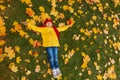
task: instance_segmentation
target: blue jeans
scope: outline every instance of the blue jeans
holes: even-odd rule
[[[50,64],[50,68],[53,70],[54,69],[59,68],[58,61],[58,47],[47,47],[46,50],[48,55],[48,59]]]

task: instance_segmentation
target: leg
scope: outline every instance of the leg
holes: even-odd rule
[[[57,73],[54,65],[54,61],[53,48],[51,47],[47,47],[46,50],[48,55],[48,59],[50,64],[50,68],[52,69],[54,79],[55,78],[57,78]]]
[[[54,59],[52,47],[47,47],[46,50],[48,55],[48,59],[50,64],[50,68],[53,70],[55,68],[54,63]]]
[[[58,68],[59,68],[58,59],[58,47],[54,47],[53,50],[54,62],[55,69]]]
[[[58,47],[54,47],[53,49],[54,57],[54,63],[57,74],[57,76],[61,76],[62,74],[59,68],[58,59]]]

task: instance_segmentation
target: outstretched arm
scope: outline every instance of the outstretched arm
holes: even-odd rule
[[[25,25],[29,28],[28,29],[32,30],[36,32],[42,32],[42,28],[40,28],[30,23],[24,22],[21,23]]]
[[[71,27],[72,27],[73,24],[68,25],[62,26],[57,28],[59,32],[64,31]]]
[[[40,28],[34,25],[30,24],[27,25],[29,29],[34,31],[37,32],[42,32],[42,28]]]
[[[60,31],[64,31],[73,26],[74,22],[73,18],[72,18],[68,20],[67,23],[68,25],[57,28],[58,30],[58,31],[62,32]]]
[[[59,32],[67,30],[69,27],[70,26],[61,26],[57,28]]]

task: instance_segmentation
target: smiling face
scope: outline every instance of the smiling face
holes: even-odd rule
[[[48,27],[52,27],[52,22],[47,22],[46,25]]]

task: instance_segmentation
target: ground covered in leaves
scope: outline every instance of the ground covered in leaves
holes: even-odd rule
[[[61,45],[59,49],[59,62],[61,70],[64,75],[56,80],[120,80],[120,0],[0,0],[0,80],[54,80],[52,77],[50,67],[47,59],[47,55],[44,48],[41,46],[42,42],[41,40],[40,34],[29,30],[26,26],[25,26],[20,22],[27,21],[33,23],[38,26],[41,25],[44,20],[50,16],[53,20],[55,25],[58,26],[65,25],[70,21],[74,22],[74,25],[66,31],[60,33],[60,43]]]

